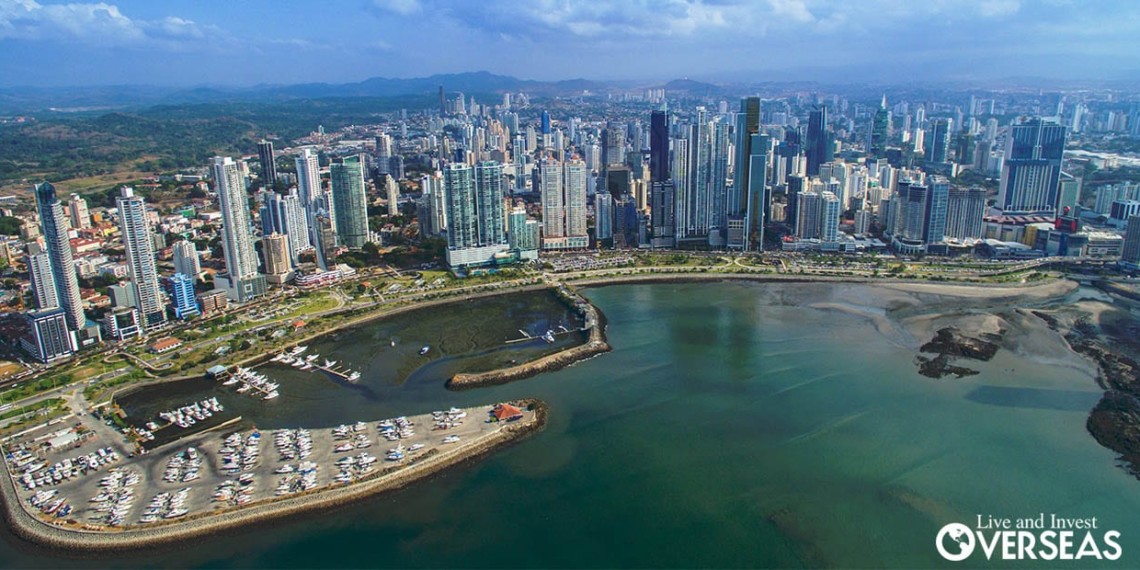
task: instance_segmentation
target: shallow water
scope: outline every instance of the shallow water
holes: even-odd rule
[[[1140,486],[1084,431],[1085,418],[1101,394],[1088,373],[1033,362],[1004,349],[990,362],[969,364],[982,372],[967,379],[932,381],[916,374],[912,351],[885,338],[866,317],[834,310],[784,306],[773,302],[772,288],[828,286],[717,283],[618,286],[585,291],[609,318],[607,333],[615,351],[563,370],[503,386],[453,393],[442,387],[451,370],[443,363],[422,367],[379,356],[391,335],[418,349],[410,326],[394,331],[392,321],[379,322],[310,349],[358,364],[373,358],[359,388],[285,369],[279,406],[255,420],[261,424],[324,425],[525,396],[539,396],[551,405],[550,423],[542,433],[481,460],[396,492],[333,511],[195,541],[181,549],[115,558],[66,559],[8,540],[0,543],[2,566],[393,567],[502,567],[887,566],[899,568],[949,566],[934,550],[935,535],[946,522],[972,522],[976,514],[1032,518],[1043,512],[1072,517],[1098,517],[1102,526],[1121,530],[1124,558],[1104,566],[1137,567],[1140,555]],[[470,321],[458,310],[417,322],[456,363],[462,350],[486,350],[471,340],[485,320],[454,331],[459,340],[449,340],[448,323]],[[967,566],[986,565],[976,553]],[[272,408],[249,399],[251,410]]]

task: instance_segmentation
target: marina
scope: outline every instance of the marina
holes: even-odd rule
[[[360,372],[337,366],[339,362],[327,358],[322,359],[320,354],[303,354],[308,350],[307,346],[299,345],[290,350],[282,352],[271,358],[269,362],[290,366],[303,371],[318,370],[348,382],[356,382],[361,376]]]
[[[393,476],[416,464],[450,456],[505,438],[513,426],[530,426],[539,420],[535,412],[508,404],[470,408],[453,408],[416,416],[403,416],[372,422],[359,421],[330,428],[275,429],[269,435],[271,447],[263,444],[263,432],[254,430],[225,433],[201,433],[126,460],[100,449],[71,462],[88,466],[70,476],[51,481],[52,489],[41,488],[49,482],[37,482],[35,474],[45,469],[24,450],[6,451],[6,467],[15,477],[9,481],[26,483],[13,488],[22,509],[30,515],[57,528],[89,531],[116,530],[115,536],[130,535],[131,530],[176,524],[182,519],[269,505],[299,493],[316,506],[323,492]],[[100,478],[94,471],[113,462],[118,462]]]

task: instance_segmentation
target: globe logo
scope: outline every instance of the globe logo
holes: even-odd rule
[[[953,562],[962,561],[969,557],[975,548],[976,542],[974,534],[966,525],[959,523],[951,523],[944,526],[939,532],[936,539],[936,547],[939,553],[946,559]],[[948,550],[947,545],[951,546]]]

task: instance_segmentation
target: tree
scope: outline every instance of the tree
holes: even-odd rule
[[[7,235],[19,235],[19,231],[21,226],[21,222],[18,218],[7,216],[0,216],[0,234]]]

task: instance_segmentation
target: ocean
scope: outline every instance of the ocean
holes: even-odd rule
[[[546,430],[506,449],[400,490],[345,507],[192,541],[180,547],[123,555],[70,556],[27,545],[5,533],[0,545],[1,567],[172,567],[237,568],[368,567],[951,567],[934,548],[938,530],[951,521],[973,525],[977,517],[1097,517],[1101,530],[1118,529],[1124,557],[1114,562],[1082,559],[1077,566],[1140,567],[1140,484],[1085,432],[1084,421],[1101,393],[1090,374],[1001,350],[991,362],[969,363],[980,375],[933,380],[917,375],[912,347],[858,314],[786,304],[780,288],[827,288],[822,284],[692,283],[612,286],[583,291],[606,315],[611,352],[559,371],[497,387],[450,393],[442,385],[451,373],[551,350],[540,340],[508,347],[503,341],[573,322],[570,315],[543,295],[505,297],[374,322],[311,345],[310,350],[365,370],[357,386],[289,369],[265,369],[283,384],[278,401],[235,404],[248,422],[261,428],[323,426],[524,397],[540,397],[551,406]],[[123,406],[140,414],[221,389],[204,381],[140,392]],[[1006,562],[987,562],[978,550],[964,565],[1004,567]],[[438,352],[421,359],[417,349],[426,343]],[[1060,564],[1022,560],[1020,567]]]

